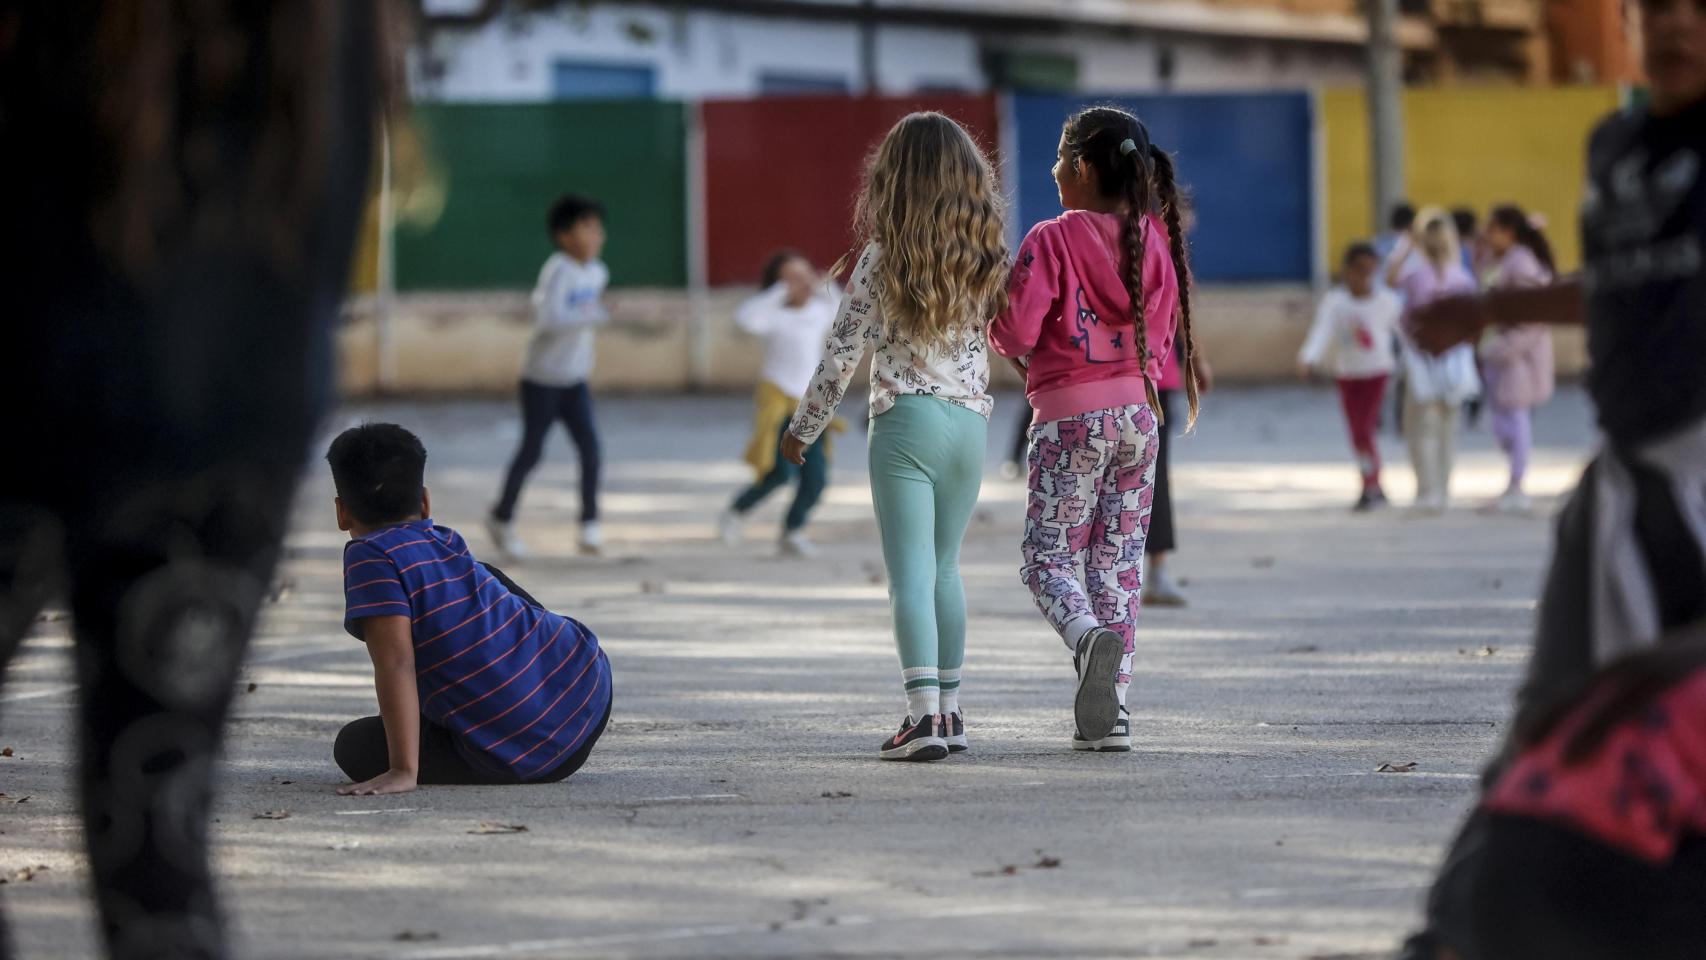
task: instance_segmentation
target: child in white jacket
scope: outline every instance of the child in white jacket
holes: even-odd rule
[[[1388,381],[1395,366],[1393,349],[1403,304],[1392,291],[1376,282],[1380,259],[1374,247],[1364,242],[1351,245],[1343,256],[1341,284],[1330,289],[1323,298],[1298,359],[1300,374],[1305,378],[1322,367],[1331,351],[1331,373],[1335,377],[1363,485],[1354,509],[1360,511],[1372,510],[1388,502],[1380,482],[1381,463],[1377,438],[1380,411]]]

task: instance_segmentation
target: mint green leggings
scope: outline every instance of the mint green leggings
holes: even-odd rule
[[[965,651],[966,611],[959,561],[962,540],[979,496],[985,455],[987,419],[975,412],[926,395],[900,396],[892,409],[872,419],[869,442],[869,475],[889,583],[894,629],[904,676],[909,685],[941,671],[951,671],[955,684]]]

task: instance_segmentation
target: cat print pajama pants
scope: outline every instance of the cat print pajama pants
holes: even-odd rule
[[[1032,426],[1029,450],[1029,493],[1021,573],[1039,608],[1071,650],[1088,630],[1104,625],[1123,637],[1125,653],[1117,683],[1122,705],[1131,677],[1135,622],[1142,590],[1142,565],[1153,505],[1159,434],[1155,414],[1146,403],[1086,413]]]

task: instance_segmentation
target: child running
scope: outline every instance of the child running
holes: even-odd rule
[[[881,742],[879,755],[888,760],[937,760],[969,746],[958,697],[965,647],[966,609],[958,559],[962,541],[980,491],[991,401],[985,324],[1005,303],[1007,260],[1000,195],[988,160],[965,130],[941,113],[914,113],[897,122],[872,156],[857,205],[856,230],[863,245],[817,371],[781,444],[784,458],[802,465],[807,448],[821,437],[862,358],[871,352],[869,477],[885,563],[908,712],[897,733]]]
[[[1180,222],[1180,193],[1171,156],[1151,143],[1146,128],[1133,116],[1115,108],[1088,108],[1065,124],[1053,172],[1065,215],[1036,225],[1024,240],[1011,273],[1008,309],[991,324],[991,346],[1005,358],[1026,359],[1027,391],[1034,413],[1029,459],[1029,497],[1021,574],[1038,606],[1072,653],[1077,674],[1074,750],[1130,751],[1127,702],[1159,443],[1156,389],[1177,329],[1183,333],[1181,368],[1192,426],[1199,404],[1190,311],[1188,254]]]
[[[552,205],[547,216],[548,233],[555,250],[546,260],[531,297],[536,327],[526,353],[520,388],[524,435],[509,468],[501,495],[487,520],[487,531],[499,549],[513,559],[523,559],[529,552],[514,527],[514,514],[526,479],[542,459],[545,440],[553,424],[560,420],[568,431],[579,456],[581,505],[579,547],[588,554],[601,551],[603,542],[599,521],[600,447],[588,382],[593,369],[596,328],[610,319],[601,301],[610,276],[600,257],[606,238],[603,206],[592,200],[567,194]]]
[[[1377,282],[1379,257],[1372,244],[1358,243],[1350,246],[1343,255],[1341,283],[1328,291],[1321,301],[1314,321],[1298,357],[1300,375],[1306,378],[1323,365],[1330,348],[1332,355],[1332,368],[1361,476],[1362,489],[1353,509],[1360,511],[1374,510],[1388,503],[1380,481],[1381,461],[1377,439],[1380,411],[1388,380],[1395,366],[1394,352],[1402,306],[1397,296]]]
[[[1533,506],[1523,487],[1532,441],[1531,411],[1551,398],[1556,381],[1551,331],[1546,324],[1500,325],[1483,340],[1479,350],[1493,433],[1509,459],[1509,480],[1506,492],[1483,508],[1487,512],[1526,513]],[[1483,239],[1494,262],[1489,286],[1500,291],[1544,287],[1553,281],[1554,265],[1549,243],[1521,208],[1505,204],[1494,209]]]
[[[1694,960],[1706,940],[1706,671],[1706,310],[1706,0],[1641,0],[1639,22],[1650,101],[1603,120],[1589,140],[1581,221],[1583,275],[1536,289],[1497,289],[1482,296],[1442,301],[1416,315],[1416,337],[1431,350],[1475,341],[1490,327],[1531,323],[1586,324],[1591,365],[1588,382],[1605,442],[1558,518],[1551,568],[1541,599],[1535,641],[1506,752],[1487,774],[1488,790],[1453,844],[1427,902],[1427,930],[1410,941],[1405,960],[1541,957],[1553,960]]]
[[[339,528],[351,534],[344,553],[347,632],[367,644],[381,715],[352,721],[337,736],[333,758],[353,783],[338,792],[349,796],[406,793],[420,784],[506,784],[561,781],[582,767],[608,722],[612,703],[610,666],[597,638],[579,622],[547,610],[499,571],[477,561],[459,534],[430,520],[430,498],[424,483],[426,452],[418,437],[396,424],[372,423],[347,430],[334,440],[327,454],[337,493],[335,505]]]
[[[1409,447],[1417,488],[1413,514],[1432,517],[1445,513],[1449,505],[1458,412],[1466,401],[1479,393],[1480,385],[1473,348],[1463,344],[1434,357],[1405,339],[1402,352],[1405,375],[1403,431]],[[1402,239],[1388,262],[1386,281],[1402,297],[1406,317],[1441,297],[1473,292],[1477,285],[1461,261],[1457,231],[1449,215],[1442,209],[1430,208],[1417,215],[1417,232]]]
[[[786,515],[780,543],[783,555],[810,556],[815,551],[803,530],[828,481],[828,443],[808,447],[803,467],[792,464],[778,456],[779,441],[817,368],[825,336],[834,320],[839,300],[802,254],[786,250],[772,255],[762,274],[762,292],[743,303],[734,315],[737,326],[748,334],[764,338],[764,360],[755,395],[754,429],[744,457],[755,470],[756,481],[739,494],[719,519],[719,530],[724,542],[733,547],[740,541],[742,518],[775,491],[797,481],[797,491]]]

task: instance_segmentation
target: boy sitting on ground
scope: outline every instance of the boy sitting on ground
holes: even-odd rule
[[[500,571],[476,560],[461,535],[430,520],[430,497],[424,483],[426,453],[419,438],[396,424],[372,423],[349,429],[335,439],[327,453],[337,493],[335,504],[339,528],[351,534],[344,555],[347,632],[366,643],[373,665],[380,716],[355,720],[341,729],[334,747],[335,762],[354,783],[339,790],[344,796],[405,793],[420,784],[506,784],[560,781],[581,768],[608,723],[612,701],[610,664],[593,633],[577,621],[547,610]]]

